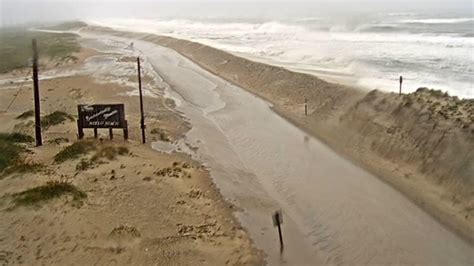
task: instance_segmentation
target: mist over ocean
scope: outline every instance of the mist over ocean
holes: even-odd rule
[[[422,86],[447,91],[451,94],[466,98],[474,98],[473,80],[474,76],[474,29],[473,8],[471,2],[446,2],[407,4],[368,2],[364,4],[332,3],[273,3],[269,2],[253,3],[139,3],[131,7],[129,2],[110,2],[97,4],[92,8],[83,2],[72,3],[48,2],[37,7],[35,15],[38,21],[82,19],[90,23],[121,29],[161,34],[196,41],[259,61],[286,67],[293,70],[312,73],[325,78],[366,88],[398,92],[398,77],[403,74],[405,91],[413,91]],[[21,1],[14,3],[10,1],[2,6],[2,26],[28,21],[29,14],[12,15],[20,9]],[[48,16],[48,9],[65,10],[54,16]]]

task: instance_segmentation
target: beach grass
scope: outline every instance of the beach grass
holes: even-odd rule
[[[50,181],[45,184],[37,187],[31,188],[21,192],[12,195],[14,206],[14,208],[21,206],[37,206],[52,199],[60,197],[67,194],[71,195],[74,202],[79,202],[83,199],[87,197],[86,193],[80,190],[75,186],[68,182],[64,181]]]
[[[53,111],[55,112],[49,114],[45,116],[41,119],[41,125],[43,128],[47,128],[51,126],[57,125],[67,120],[74,121],[74,117],[71,115],[67,113],[60,111]]]
[[[46,29],[51,30],[65,31],[68,30],[75,29],[83,27],[88,26],[85,22],[79,21],[70,21],[66,22],[60,23],[59,24],[51,26],[46,27]]]
[[[17,144],[19,143],[27,143],[32,142],[35,140],[30,136],[18,133],[0,133],[0,172],[2,172],[8,167],[12,166],[18,159],[21,152],[25,149]]]
[[[89,159],[83,158],[76,166],[76,170],[80,171],[84,171],[95,167],[98,165],[105,163],[102,159],[106,159],[110,161],[116,159],[118,155],[122,155],[121,156],[129,154],[130,152],[128,148],[124,146],[120,146],[116,147],[112,146],[107,146],[103,147],[99,148],[101,149],[96,150],[95,154]]]
[[[0,73],[5,73],[16,69],[23,68],[28,66],[28,61],[32,56],[32,39],[36,37],[38,45],[38,50],[40,61],[43,59],[57,59],[61,60],[66,59],[74,59],[72,54],[79,51],[80,47],[77,40],[77,35],[69,33],[57,33],[37,32],[19,28],[5,28],[0,30]]]
[[[82,155],[84,155],[91,151],[95,149],[95,145],[93,141],[85,140],[81,140],[83,141],[78,141],[66,147],[54,156],[54,160],[56,163],[60,163],[64,162],[68,160],[75,159],[79,158]]]
[[[30,117],[33,117],[34,116],[34,112],[33,110],[29,110],[24,112],[23,113],[16,117],[16,119],[26,119]]]

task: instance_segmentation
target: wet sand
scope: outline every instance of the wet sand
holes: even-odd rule
[[[470,265],[474,259],[472,246],[450,231],[392,187],[338,155],[321,142],[307,134],[273,112],[270,104],[206,71],[172,50],[147,42],[114,37],[106,37],[126,44],[134,41],[136,49],[141,51],[145,60],[169,85],[168,94],[176,100],[177,109],[190,119],[194,127],[186,136],[188,143],[198,148],[195,157],[206,162],[211,171],[211,175],[223,194],[244,211],[237,215],[256,242],[269,256],[268,261],[270,265],[311,265],[315,262],[331,264],[387,264]],[[276,231],[271,222],[271,212],[278,208],[283,210],[285,222],[283,229],[287,247],[283,255],[279,254]]]

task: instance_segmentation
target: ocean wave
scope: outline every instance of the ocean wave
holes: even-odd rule
[[[318,17],[304,17],[306,18],[301,18],[293,20],[296,22],[317,22],[325,20],[324,18]]]
[[[395,32],[406,31],[406,28],[395,25],[385,25],[381,24],[377,25],[372,24],[368,25],[364,25],[360,26],[356,29],[356,31],[363,32],[372,32],[376,33],[391,32]]]
[[[256,58],[270,62],[279,62],[284,65],[307,69],[329,69],[351,73],[358,73],[363,68],[353,62],[363,63],[369,68],[377,69],[385,76],[389,73],[429,73],[441,79],[446,75],[450,76],[449,80],[461,82],[465,75],[472,75],[471,65],[474,59],[468,56],[474,47],[474,38],[458,33],[443,34],[439,33],[417,33],[411,32],[412,26],[400,24],[392,21],[377,21],[358,25],[348,28],[329,24],[330,29],[326,30],[317,29],[304,23],[298,24],[290,22],[274,21],[252,23],[247,21],[219,23],[206,21],[184,20],[143,20],[118,19],[97,21],[97,24],[123,30],[147,32],[196,41],[204,44],[249,58]],[[371,76],[373,73],[359,73],[362,76]],[[423,77],[420,81],[428,81],[431,79]]]
[[[415,19],[401,20],[400,23],[415,24],[451,24],[464,23],[474,21],[474,18],[457,18],[441,19],[433,18],[431,19]]]

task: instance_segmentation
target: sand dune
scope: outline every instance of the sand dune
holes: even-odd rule
[[[116,129],[114,140],[109,141],[105,130],[99,132],[104,141],[92,139],[92,130],[85,130],[87,140],[95,149],[60,163],[55,160],[56,154],[76,141],[76,122],[68,120],[43,129],[44,145],[40,148],[27,143],[28,153],[23,153],[21,159],[32,165],[37,164],[39,171],[0,173],[0,207],[2,214],[0,221],[0,264],[98,265],[189,265],[191,261],[199,265],[240,265],[245,264],[262,265],[263,254],[254,248],[247,234],[233,217],[234,206],[223,200],[204,166],[182,153],[162,153],[140,143],[138,98],[133,93],[136,89],[113,79],[113,72],[124,71],[118,67],[103,68],[99,80],[90,75],[81,75],[84,65],[90,63],[91,55],[101,59],[112,57],[127,64],[135,75],[135,63],[120,54],[106,55],[94,50],[82,48],[77,64],[59,67],[42,68],[44,74],[56,71],[58,76],[40,80],[43,115],[59,110],[71,114],[76,114],[76,104],[94,102],[125,103],[130,132],[130,141],[123,141],[121,131]],[[162,90],[148,74],[144,79],[144,86],[148,88],[144,101],[147,108],[148,141],[162,140],[175,141],[181,138],[191,127],[184,117],[178,113],[164,96]],[[0,87],[0,106],[6,106],[15,95],[16,99],[8,111],[0,113],[0,132],[20,132],[33,136],[33,118],[16,119],[18,115],[32,108],[32,92],[30,81],[26,81],[22,91],[10,86],[10,82]],[[17,206],[14,200],[16,194],[50,184],[51,181],[68,183],[82,193],[80,201],[68,194],[39,202]],[[119,148],[126,151],[112,158],[101,158],[93,163],[92,158],[101,152],[112,151]],[[19,73],[8,73],[0,78],[8,80]],[[120,77],[135,84],[134,75]],[[28,70],[19,70],[23,77]]]

